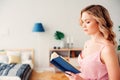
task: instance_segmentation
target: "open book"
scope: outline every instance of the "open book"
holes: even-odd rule
[[[51,55],[50,63],[52,63],[52,64],[63,72],[67,71],[77,74],[75,73],[80,73],[80,71],[73,66],[61,56],[59,55],[55,52],[54,51]]]

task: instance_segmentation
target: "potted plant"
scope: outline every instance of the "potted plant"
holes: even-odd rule
[[[119,40],[119,44],[117,48],[118,51],[120,51],[120,38]]]
[[[65,37],[64,33],[60,31],[56,31],[54,34],[55,39],[60,41],[60,46],[59,44],[58,48],[64,48],[64,41],[63,40]]]
[[[119,51],[120,50],[120,46],[119,44],[117,50]]]

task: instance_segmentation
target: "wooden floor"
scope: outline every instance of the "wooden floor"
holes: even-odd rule
[[[30,80],[70,80],[63,74],[65,73],[59,72],[49,72],[51,71],[39,72],[33,71],[30,77]]]

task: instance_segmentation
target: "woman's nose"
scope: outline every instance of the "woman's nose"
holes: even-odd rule
[[[82,24],[82,27],[85,28],[87,26],[84,24]]]

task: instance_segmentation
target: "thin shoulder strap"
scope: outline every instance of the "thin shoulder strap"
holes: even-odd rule
[[[100,51],[102,51],[104,47],[109,46],[114,46],[112,45],[102,45],[100,49]]]
[[[99,52],[101,55],[101,52],[105,46],[106,45],[102,45],[100,48]]]

